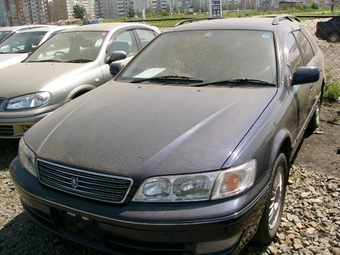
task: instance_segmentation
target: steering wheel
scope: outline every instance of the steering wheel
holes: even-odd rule
[[[68,54],[62,51],[58,51],[54,53],[54,57],[55,56],[59,54],[65,55]]]
[[[13,49],[17,49],[15,50],[20,51],[20,48],[16,47],[12,47],[11,49],[13,52]]]

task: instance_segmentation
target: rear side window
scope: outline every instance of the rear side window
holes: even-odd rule
[[[331,19],[332,22],[336,24],[340,25],[340,18],[339,17],[335,17]]]
[[[311,45],[309,41],[303,33],[299,30],[300,31],[295,31],[293,32],[301,48],[301,52],[306,65],[311,61],[314,56],[314,53],[312,49]]]
[[[306,36],[310,43],[313,50],[314,55],[316,55],[318,51],[319,48],[317,43],[316,40],[315,40],[313,35],[307,27],[303,26],[301,26],[301,29],[304,35]]]
[[[299,47],[297,43],[293,34],[291,33],[289,33],[286,38],[286,45],[288,53],[288,60],[289,66],[291,73],[294,73],[297,67],[302,66],[303,64],[303,62]]]
[[[135,30],[138,35],[138,36],[140,39],[142,46],[144,47],[156,36],[154,32],[150,30],[142,29],[137,29]]]

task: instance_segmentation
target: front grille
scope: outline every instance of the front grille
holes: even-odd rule
[[[9,137],[14,135],[14,131],[13,126],[0,125],[0,136],[4,136]]]
[[[52,188],[78,196],[84,197],[89,199],[113,203],[122,203],[126,197],[133,183],[132,179],[123,177],[115,176],[82,170],[69,167],[45,161],[46,160],[38,160],[38,169],[40,182]]]

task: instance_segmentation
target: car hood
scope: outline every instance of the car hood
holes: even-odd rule
[[[186,173],[220,169],[228,157],[239,143],[272,99],[276,92],[277,88],[215,88],[209,87],[199,88],[176,86],[144,85],[112,82],[104,85],[70,102],[41,121],[28,131],[25,136],[26,143],[37,153],[39,158],[52,161],[74,167],[125,176],[133,176],[142,179],[151,175]]]
[[[0,70],[0,76],[2,80],[6,81],[0,88],[0,95],[3,97],[9,98],[34,92],[41,90],[48,84],[61,77],[65,78],[69,75],[71,77],[80,72],[89,64],[91,63],[84,64],[64,63],[18,63]]]
[[[28,53],[20,53],[16,54],[1,54],[0,57],[0,69],[4,68],[9,66],[20,62],[25,59],[28,55]]]

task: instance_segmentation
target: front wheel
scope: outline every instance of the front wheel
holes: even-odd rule
[[[287,161],[285,156],[282,152],[277,158],[274,164],[273,170],[273,174],[271,178],[271,183],[268,197],[264,212],[260,221],[257,233],[254,237],[255,241],[266,244],[271,242],[273,238],[276,234],[280,225],[283,210],[286,188],[286,184],[287,180],[286,176],[288,171]]]

